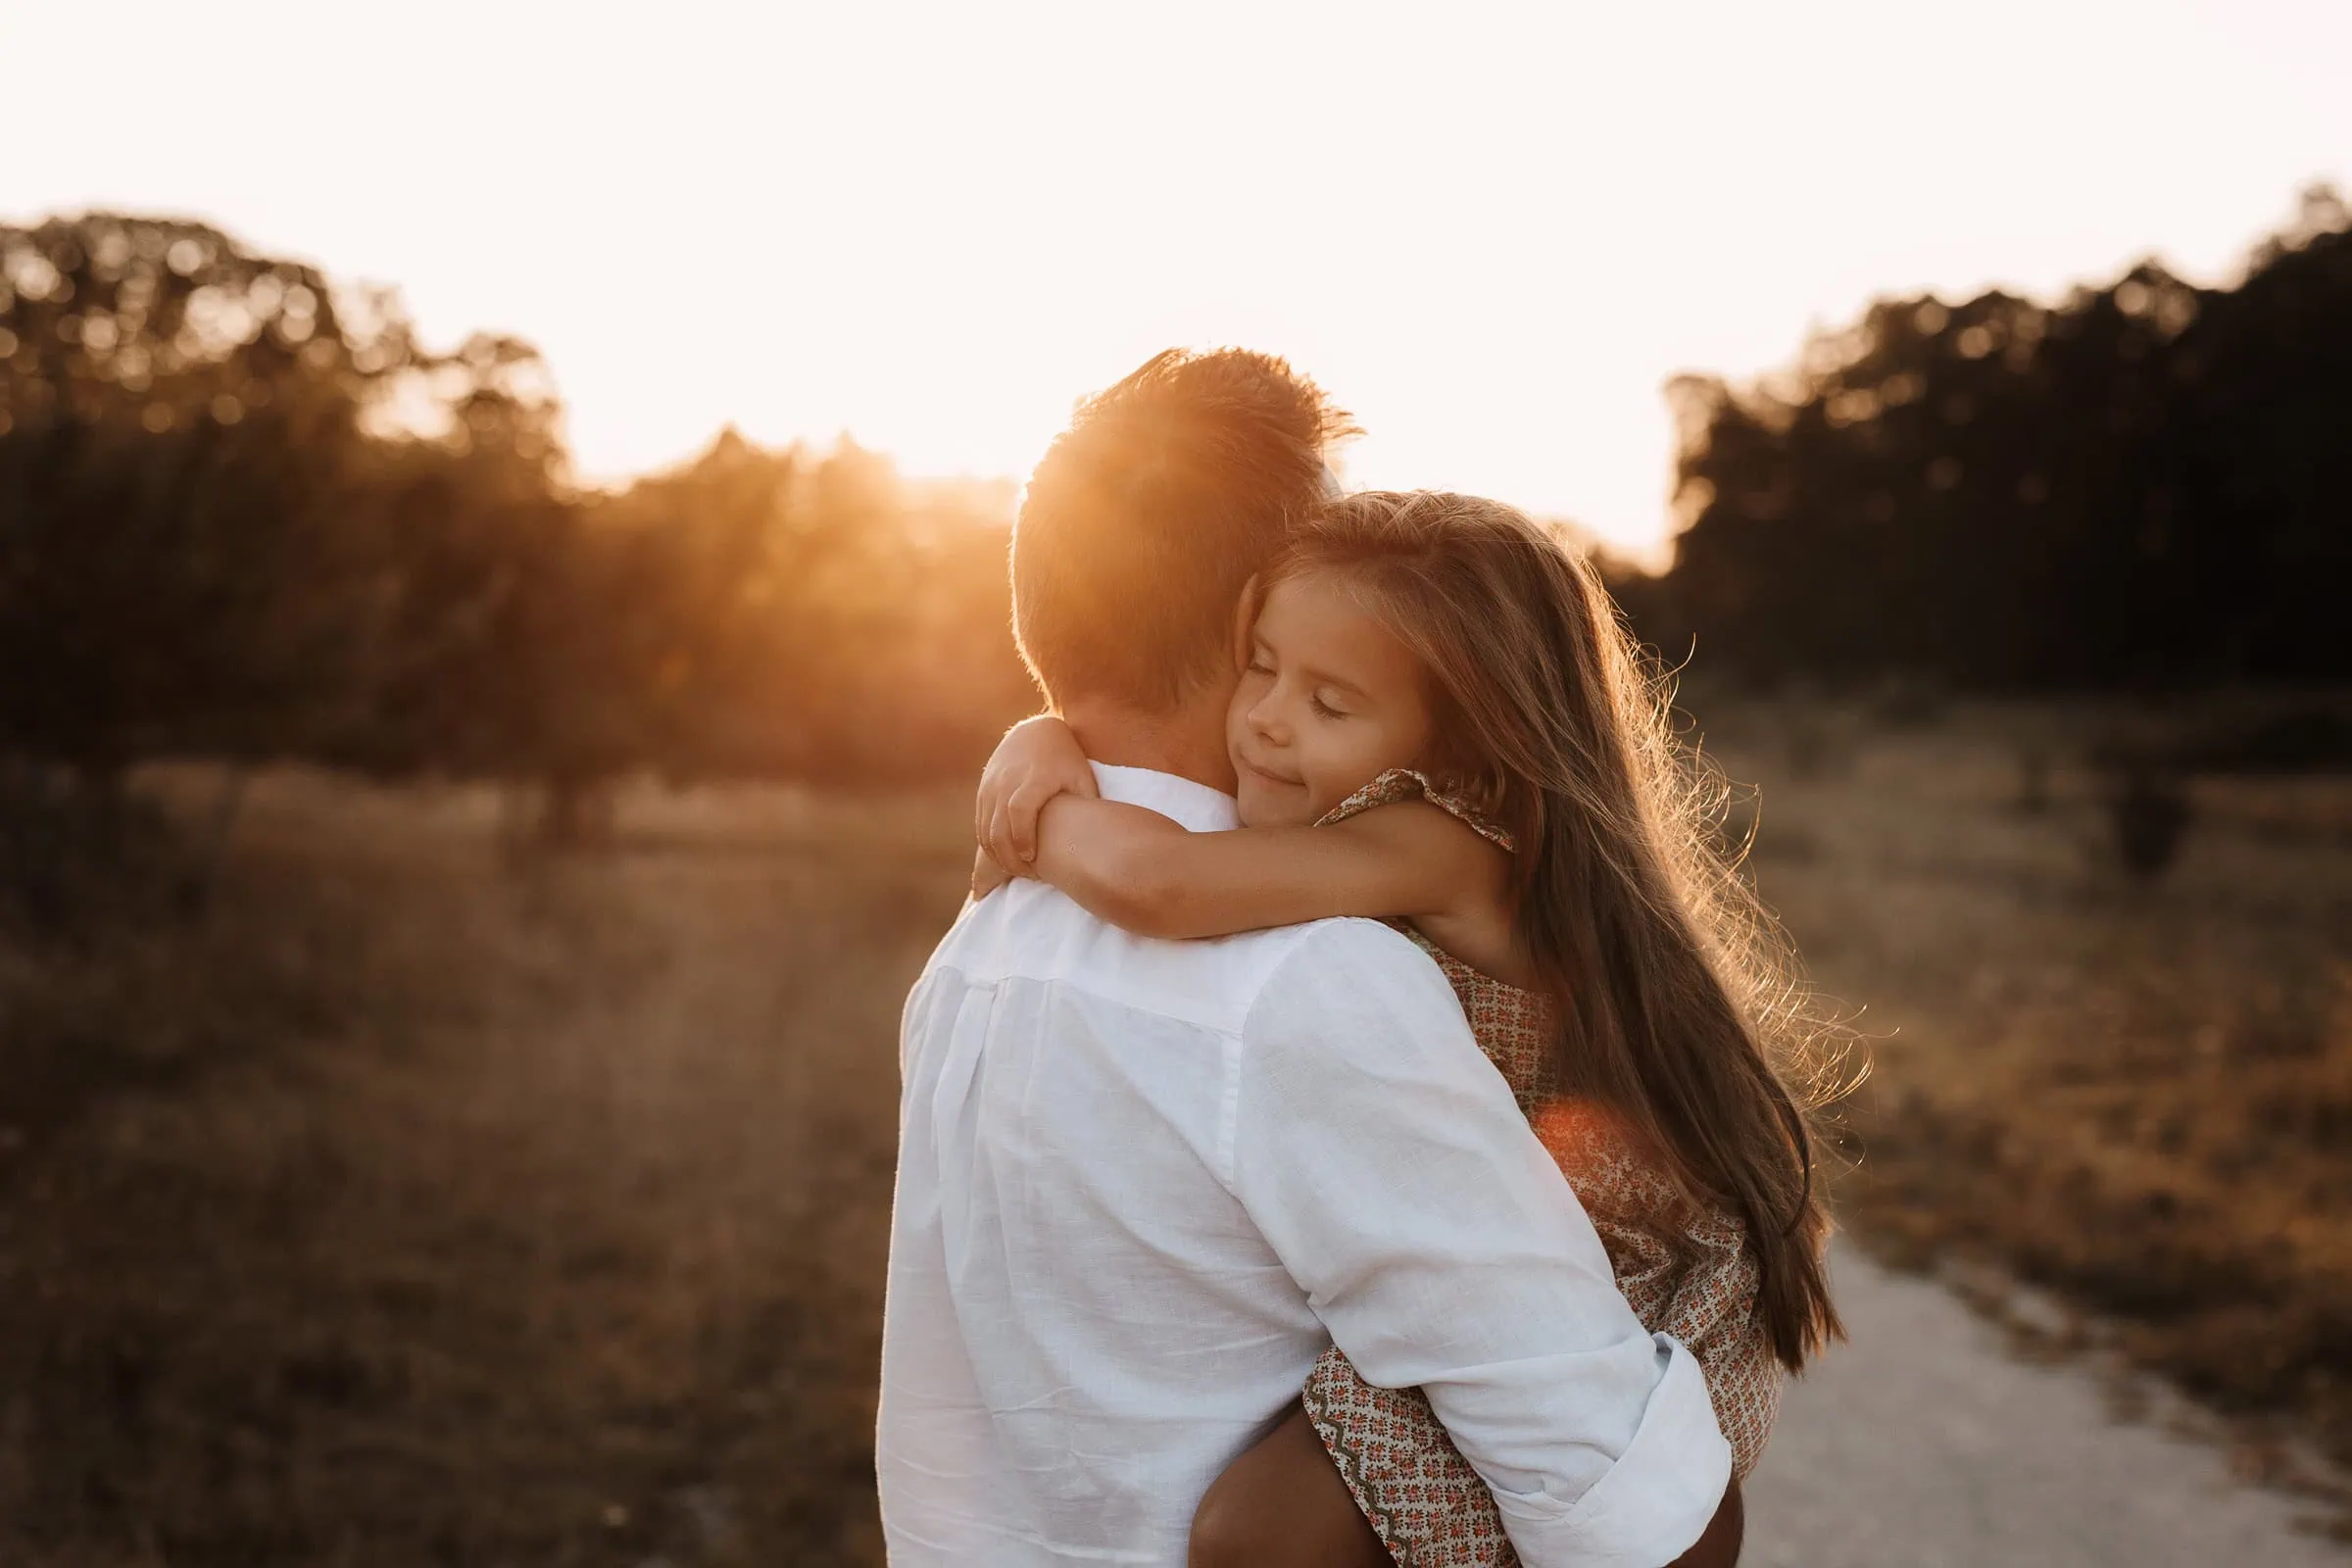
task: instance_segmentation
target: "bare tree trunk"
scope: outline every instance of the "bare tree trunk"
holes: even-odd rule
[[[178,903],[183,913],[194,917],[209,908],[226,860],[229,844],[244,804],[252,772],[251,764],[236,761],[224,764],[217,781],[214,801],[201,828],[194,860],[178,887]]]
[[[539,847],[559,853],[609,847],[614,833],[616,805],[613,782],[598,775],[553,775],[543,781],[536,839]]]

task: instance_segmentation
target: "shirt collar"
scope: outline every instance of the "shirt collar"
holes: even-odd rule
[[[1093,768],[1102,797],[1142,807],[1163,815],[1194,832],[1230,830],[1239,827],[1237,801],[1233,797],[1194,781],[1172,774],[1149,769],[1093,762]]]

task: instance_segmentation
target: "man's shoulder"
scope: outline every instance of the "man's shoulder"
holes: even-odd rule
[[[1360,966],[1388,973],[1400,965],[1437,970],[1427,955],[1399,929],[1380,919],[1347,916],[1327,918],[1251,935],[1288,938],[1277,963]]]
[[[1300,1010],[1345,1002],[1350,1013],[1387,1007],[1414,1008],[1432,1003],[1449,1014],[1459,1014],[1451,988],[1431,956],[1398,928],[1377,919],[1339,916],[1265,933],[1289,938],[1279,951],[1268,951],[1266,970],[1253,996],[1253,1012],[1277,1010],[1295,1015]]]

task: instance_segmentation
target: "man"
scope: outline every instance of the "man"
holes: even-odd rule
[[[1600,1242],[1470,1035],[1442,974],[1406,939],[1374,921],[1337,920],[1204,943],[1153,943],[1107,927],[1045,885],[1023,880],[967,908],[909,996],[902,1034],[904,1096],[877,1450],[883,1516],[894,1564],[1184,1563],[1195,1507],[1221,1470],[1295,1404],[1309,1365],[1335,1342],[1371,1382],[1419,1387],[1490,1489],[1527,1563],[1661,1565],[1697,1542],[1725,1490],[1730,1456],[1689,1352],[1644,1332],[1617,1291]],[[1097,765],[1101,790],[1204,832],[1236,825],[1223,720],[1234,683],[1233,619],[1243,587],[1324,485],[1323,447],[1339,426],[1313,386],[1262,355],[1161,355],[1084,407],[1033,475],[1012,546],[1016,629],[1025,659]]]

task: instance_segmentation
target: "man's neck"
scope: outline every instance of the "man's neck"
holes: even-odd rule
[[[1114,702],[1078,700],[1064,704],[1059,711],[1090,760],[1103,764],[1144,768],[1175,775],[1229,795],[1238,787],[1224,741],[1225,695],[1206,691],[1166,711],[1147,711]]]

